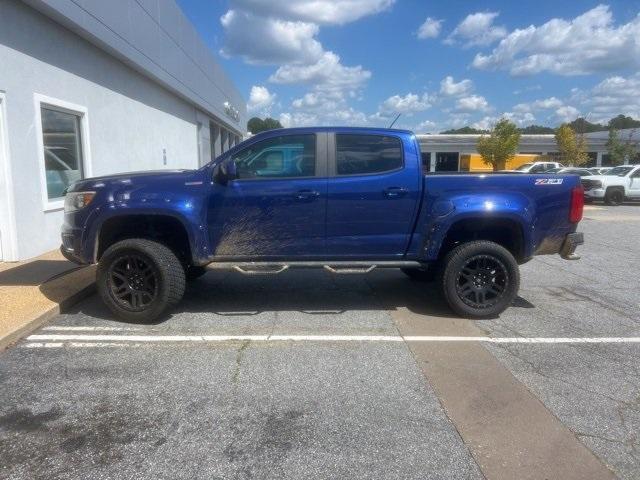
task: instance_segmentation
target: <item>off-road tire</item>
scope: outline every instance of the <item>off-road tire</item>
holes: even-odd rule
[[[604,199],[606,205],[613,206],[618,206],[622,204],[624,200],[624,190],[617,188],[611,188],[606,191]]]
[[[437,278],[437,270],[435,265],[425,268],[401,268],[401,271],[406,275],[413,281],[426,282],[434,282]]]
[[[160,243],[145,239],[127,239],[115,243],[106,250],[100,259],[97,270],[97,289],[103,301],[114,314],[125,321],[139,323],[149,323],[159,318],[182,299],[185,289],[185,269],[174,253],[166,246]],[[114,273],[115,265],[130,265],[130,258],[138,259],[138,265],[148,265],[144,269],[154,275],[153,288],[154,295],[145,294],[150,300],[147,306],[137,306],[127,305],[127,300],[116,298],[115,288],[119,291],[128,287],[132,283],[123,281],[118,287],[115,282],[120,281],[121,273]],[[135,303],[132,294],[130,304]]]
[[[449,252],[444,259],[442,274],[440,281],[444,296],[451,309],[457,314],[463,317],[476,319],[489,318],[494,318],[512,304],[518,293],[520,279],[517,261],[509,251],[496,243],[489,241],[472,241],[458,246]],[[486,286],[478,288],[493,289],[502,288],[502,293],[494,298],[490,298],[485,305],[471,305],[474,301],[464,297],[462,291],[471,289],[475,294],[475,284],[467,279],[468,275],[462,270],[471,271],[477,271],[469,266],[474,262],[485,262],[490,265],[495,264],[495,271],[501,271],[494,278],[490,268],[482,269],[481,275],[488,281],[478,280]],[[482,298],[487,298],[486,291]],[[461,276],[463,283],[461,287]]]

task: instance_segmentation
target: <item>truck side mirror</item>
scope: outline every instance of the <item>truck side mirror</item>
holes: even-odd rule
[[[237,177],[237,170],[235,162],[232,158],[227,158],[215,166],[213,176],[215,182],[223,185],[227,185],[229,181],[235,180]]]

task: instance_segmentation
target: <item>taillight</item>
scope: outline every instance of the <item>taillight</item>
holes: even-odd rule
[[[578,186],[573,188],[571,192],[571,199],[569,219],[570,223],[577,223],[581,221],[583,216],[584,202],[584,190],[582,186]]]

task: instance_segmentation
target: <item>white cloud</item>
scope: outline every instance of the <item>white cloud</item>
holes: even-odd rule
[[[477,54],[473,62],[473,66],[480,69],[496,70],[500,69],[509,70],[512,75],[530,75],[546,71],[562,75],[576,75],[619,70],[640,68],[640,16],[636,16],[631,22],[616,27],[613,23],[613,17],[608,6],[600,5],[571,20],[555,18],[540,26],[530,26],[524,29],[517,29],[501,40],[497,47],[488,55]]]
[[[407,114],[411,114],[429,109],[431,106],[429,95],[425,93],[421,96],[411,93],[409,93],[404,96],[399,95],[395,95],[386,99],[380,106],[379,109],[381,116],[397,114],[398,113]]]
[[[421,39],[435,38],[439,36],[441,29],[442,24],[442,20],[435,19],[431,17],[427,17],[427,18],[419,28],[417,34],[418,38]]]
[[[430,133],[436,130],[437,126],[438,125],[434,122],[430,120],[425,120],[414,126],[412,129],[415,133]]]
[[[444,96],[460,96],[469,94],[473,88],[473,83],[470,79],[465,79],[457,83],[454,80],[452,76],[447,76],[441,81],[440,86],[440,94]]]
[[[490,107],[487,101],[483,96],[477,95],[471,95],[466,97],[462,97],[458,99],[455,105],[455,111],[460,112],[478,112],[489,111]]]
[[[264,86],[257,86],[253,85],[251,89],[248,103],[247,104],[247,110],[251,113],[259,112],[264,115],[268,115],[276,99],[276,95],[272,93]]]
[[[496,26],[492,23],[499,14],[498,12],[477,12],[479,13],[470,14],[461,22],[447,38],[445,43],[452,44],[460,42],[466,47],[475,46],[487,46],[504,37],[507,33],[506,29],[501,26]]]
[[[231,7],[255,13],[256,15],[323,24],[344,24],[355,21],[363,17],[387,10],[394,4],[396,0],[232,0]]]
[[[329,90],[349,92],[354,92],[361,88],[371,76],[371,72],[360,66],[348,67],[341,64],[339,56],[332,52],[326,52],[316,63],[304,65],[283,65],[269,78],[270,82],[281,84],[305,84],[314,86],[317,90]]]
[[[574,91],[571,100],[580,104],[584,111],[588,112],[590,121],[607,123],[606,122],[618,114],[622,114],[636,118],[640,118],[640,73],[628,77],[614,76],[607,78],[592,88],[587,91],[579,90]]]
[[[506,112],[501,116],[515,123],[518,127],[522,127],[527,126],[532,124],[537,120],[534,114],[530,112]]]
[[[564,102],[559,99],[555,97],[548,97],[550,98],[536,100],[532,102],[526,103],[520,103],[514,106],[513,110],[520,113],[531,112],[541,110],[557,109],[563,106]]]
[[[576,108],[572,106],[566,105],[559,108],[555,110],[555,117],[559,123],[564,123],[571,122],[580,116],[580,111]]]
[[[499,118],[491,116],[486,116],[481,119],[471,124],[472,128],[483,130],[491,130]]]
[[[322,45],[315,38],[319,31],[319,26],[310,23],[286,21],[275,18],[265,18],[243,11],[229,10],[220,18],[225,34],[225,44],[221,50],[221,54],[228,57],[233,56],[240,56],[249,64],[276,64],[289,63],[304,64],[318,61],[323,55]]]
[[[284,128],[292,127],[313,126],[333,126],[338,125],[351,126],[356,125],[361,126],[369,123],[367,116],[362,112],[356,110],[351,107],[345,106],[343,108],[332,110],[321,109],[317,111],[305,111],[285,112],[280,115],[279,119]]]

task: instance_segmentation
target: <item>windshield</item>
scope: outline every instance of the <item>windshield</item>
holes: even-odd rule
[[[627,175],[634,167],[624,166],[619,166],[621,167],[616,167],[606,172],[606,175],[610,175],[623,177]]]
[[[526,163],[516,168],[515,170],[520,171],[525,171],[529,169],[534,164],[530,163]]]

